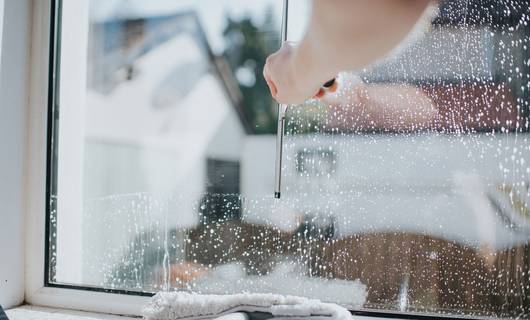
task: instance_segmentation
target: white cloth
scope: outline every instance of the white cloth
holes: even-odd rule
[[[143,311],[144,318],[148,320],[168,320],[185,319],[194,320],[211,319],[234,312],[268,312],[276,319],[284,319],[295,320],[299,319],[326,320],[351,320],[351,315],[348,310],[338,305],[330,303],[324,303],[319,300],[309,299],[301,297],[272,294],[251,294],[247,293],[228,295],[206,295],[183,292],[160,292],[155,295]]]

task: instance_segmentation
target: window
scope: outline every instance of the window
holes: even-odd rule
[[[442,1],[438,10],[428,11],[411,36],[389,57],[363,70],[339,74],[339,94],[289,108],[285,143],[282,200],[273,199],[276,107],[260,74],[267,55],[278,48],[282,4],[275,0],[147,1],[89,0],[87,6],[74,9],[87,15],[72,16],[75,1],[63,1],[61,49],[55,66],[60,73],[50,135],[47,285],[145,295],[161,290],[189,290],[202,293],[269,292],[302,295],[347,305],[352,311],[457,316],[524,318],[530,316],[530,210],[529,95],[529,5],[527,1]],[[305,1],[292,1],[289,37],[298,39],[310,9]]]

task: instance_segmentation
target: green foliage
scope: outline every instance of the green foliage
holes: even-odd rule
[[[239,87],[243,96],[243,104],[247,115],[257,134],[268,134],[276,132],[276,104],[272,98],[265,80],[262,75],[263,68],[268,55],[278,49],[280,43],[279,36],[279,26],[274,17],[272,8],[268,8],[265,13],[265,17],[264,21],[261,25],[257,25],[253,20],[248,17],[236,21],[227,16],[227,23],[223,33],[226,43],[226,49],[224,53],[232,70],[236,75],[240,72],[244,72],[253,75],[253,81],[239,81]]]

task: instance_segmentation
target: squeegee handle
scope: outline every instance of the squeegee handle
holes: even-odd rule
[[[275,173],[275,184],[274,197],[278,199],[281,197],[281,191],[282,169],[283,147],[283,140],[285,128],[286,114],[287,105],[279,105],[278,120],[277,129],[276,150]]]
[[[333,86],[334,83],[335,85],[336,79],[334,78],[324,83],[323,86],[325,88],[329,88]]]
[[[274,197],[278,199],[281,197],[281,189],[282,167],[283,145],[283,141],[285,126],[285,118],[287,107],[287,105],[279,104],[278,107],[278,118],[276,138],[276,148],[275,171],[275,180]],[[288,0],[283,0],[283,12],[282,16],[281,37],[282,45],[287,39],[288,11],[289,4]]]

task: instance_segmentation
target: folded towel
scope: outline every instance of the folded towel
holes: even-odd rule
[[[197,320],[210,319],[235,312],[262,312],[269,313],[277,319],[285,319],[294,320],[301,319],[324,320],[351,320],[351,315],[348,310],[338,305],[330,303],[324,303],[319,300],[309,299],[301,297],[272,294],[251,294],[247,293],[228,295],[206,295],[184,292],[160,292],[155,295],[143,311],[144,318],[148,320],[163,320],[190,319]]]

